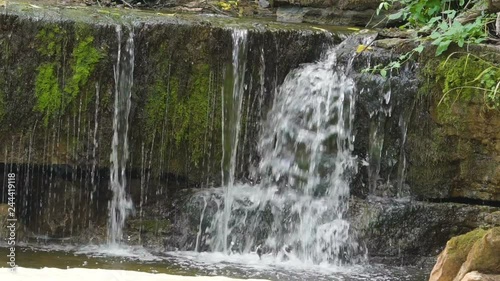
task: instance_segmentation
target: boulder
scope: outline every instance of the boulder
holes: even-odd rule
[[[449,240],[444,250],[438,257],[438,259],[431,273],[429,281],[452,281],[460,269],[461,265],[466,261],[468,253],[476,241],[483,237],[486,231],[482,229],[477,229],[470,232],[453,238]]]
[[[500,227],[498,227],[490,230],[480,239],[475,243],[468,254],[467,259],[462,265],[454,281],[458,281],[462,280],[468,272],[475,271],[486,273],[500,273]]]
[[[463,235],[452,238],[447,244],[446,247],[440,255],[430,275],[429,281],[452,281],[475,280],[497,280],[495,276],[484,275],[480,273],[495,274],[500,273],[500,227],[496,227],[489,230],[477,229]]]

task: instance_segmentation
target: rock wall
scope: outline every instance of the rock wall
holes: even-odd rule
[[[490,202],[497,205],[500,201],[500,110],[491,107],[493,100],[488,100],[488,92],[480,89],[486,87],[480,74],[491,66],[500,61],[494,50],[484,49],[471,49],[470,55],[464,54],[454,55],[447,60],[447,58],[426,60],[422,72],[421,96],[409,131],[407,152],[409,161],[408,180],[413,194],[420,198],[453,200],[468,199]],[[491,81],[500,81],[500,71],[491,71]],[[491,54],[485,57],[480,53]]]
[[[0,147],[0,172],[13,171],[18,174],[20,215],[29,232],[56,238],[71,237],[84,233],[83,241],[102,238],[105,231],[109,197],[109,158],[111,147],[115,64],[119,45],[124,46],[131,31],[135,44],[135,64],[130,125],[129,191],[136,207],[136,214],[126,223],[134,242],[162,246],[193,250],[203,202],[191,202],[192,187],[211,187],[220,183],[222,148],[222,126],[223,98],[231,96],[232,78],[232,28],[249,29],[246,80],[247,87],[244,95],[237,175],[238,179],[251,182],[248,167],[256,165],[259,160],[255,152],[260,123],[267,113],[274,92],[289,71],[301,63],[313,61],[319,57],[325,42],[340,42],[339,38],[311,28],[271,23],[234,23],[232,19],[145,13],[139,12],[126,17],[106,10],[92,9],[55,11],[15,5],[7,14],[0,15]],[[354,156],[358,159],[358,171],[353,177],[351,190],[354,197],[350,213],[353,226],[373,256],[411,263],[421,256],[435,255],[450,237],[485,225],[498,227],[499,177],[499,114],[475,96],[441,101],[446,90],[454,87],[456,73],[463,73],[463,58],[454,57],[447,62],[425,57],[383,80],[380,75],[361,73],[366,67],[387,62],[412,46],[391,45],[389,50],[377,43],[353,59],[352,54],[370,36],[364,35],[344,44],[339,50],[339,59],[352,64],[352,74],[357,86]],[[117,24],[124,28],[119,42],[116,29]],[[461,201],[468,204],[436,203],[440,201]],[[435,203],[415,202],[414,199],[438,201]],[[7,201],[2,188],[1,202]],[[476,68],[469,78],[481,71]],[[494,206],[479,206],[482,202]],[[471,65],[480,66],[480,60]]]
[[[160,202],[180,188],[220,184],[222,149],[223,96],[229,99],[234,78],[232,74],[232,28],[248,29],[247,65],[243,106],[245,111],[240,144],[241,171],[246,171],[244,166],[253,161],[255,145],[253,136],[257,135],[260,120],[275,88],[290,70],[300,63],[314,60],[320,55],[322,43],[339,40],[315,29],[275,24],[235,24],[231,19],[182,15],[155,15],[145,12],[131,12],[126,15],[92,8],[67,9],[35,8],[28,5],[9,5],[9,12],[0,16],[0,149],[2,156],[1,172],[12,171],[17,173],[20,214],[32,231],[57,237],[72,235],[92,225],[104,225],[107,215],[108,189],[115,87],[114,74],[119,44],[124,51],[126,40],[133,35],[135,59],[134,77],[131,100],[129,139],[129,190],[136,207]],[[119,42],[116,26],[123,26]],[[1,199],[5,201],[6,191],[3,187]]]

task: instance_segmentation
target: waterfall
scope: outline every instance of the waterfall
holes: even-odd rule
[[[274,97],[274,103],[262,127],[258,148],[261,159],[259,167],[259,181],[253,185],[234,182],[234,167],[229,179],[215,196],[213,191],[202,193],[204,199],[214,200],[218,208],[213,216],[211,225],[207,231],[209,244],[213,251],[223,251],[227,253],[243,253],[258,250],[274,254],[279,260],[298,259],[308,263],[325,263],[342,264],[353,260],[362,248],[355,242],[349,222],[345,218],[348,206],[350,176],[356,173],[356,161],[352,154],[354,138],[352,132],[354,113],[354,81],[345,74],[347,70],[338,63],[335,49],[330,49],[319,62],[304,65],[288,74]],[[232,145],[231,159],[236,156],[237,130]]]
[[[241,122],[241,110],[243,98],[246,66],[247,40],[248,30],[232,30],[233,51],[232,52],[232,75],[233,85],[231,99],[224,99],[224,90],[222,94],[224,102],[222,116],[222,140],[223,152],[221,164],[222,180],[224,187],[224,206],[226,206],[220,214],[217,220],[217,231],[219,234],[215,236],[215,240],[212,246],[214,250],[228,253],[229,221],[231,214],[231,208],[233,201],[233,193],[235,180],[237,152]],[[226,140],[228,145],[226,150]]]
[[[128,134],[129,126],[128,122],[131,104],[131,91],[133,83],[134,59],[134,44],[133,31],[131,30],[125,45],[125,51],[122,55],[121,45],[122,27],[117,25],[118,48],[117,61],[114,69],[115,87],[115,100],[114,105],[113,128],[112,151],[110,158],[111,165],[110,172],[110,184],[113,195],[110,205],[110,213],[108,229],[108,243],[112,245],[119,243],[122,238],[123,227],[127,216],[133,208],[132,201],[128,197],[126,191],[127,184],[126,175],[126,167],[129,155],[128,138]]]

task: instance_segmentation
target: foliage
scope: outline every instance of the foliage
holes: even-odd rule
[[[221,1],[217,3],[220,8],[225,11],[228,11],[234,9],[238,6],[238,1],[230,0],[228,1]]]
[[[437,46],[436,53],[437,57],[447,50],[451,43],[455,43],[462,48],[464,44],[479,43],[484,42],[489,36],[487,24],[493,21],[494,15],[487,15],[483,12],[473,22],[461,21],[459,17],[464,14],[470,11],[470,3],[463,0],[456,1],[450,0],[432,0],[428,1],[422,0],[388,0],[382,2],[377,11],[378,14],[382,9],[389,9],[397,4],[403,7],[396,13],[388,16],[388,20],[402,20],[407,22],[401,28],[409,28],[416,29],[419,33],[425,35],[416,39],[421,43],[431,39],[433,45]]]
[[[447,50],[449,46],[452,42],[457,44],[460,48],[467,44],[476,44],[484,42],[488,37],[488,32],[486,26],[490,18],[483,16],[479,16],[474,22],[463,24],[456,20],[451,22],[445,21],[441,21],[433,31],[429,37],[432,41],[433,45],[437,46],[436,55],[438,56]]]
[[[478,43],[484,42],[488,37],[487,24],[493,21],[495,17],[492,15],[487,15],[483,12],[474,21],[462,23],[458,17],[469,11],[470,2],[463,0],[456,1],[450,0],[433,0],[429,1],[421,0],[389,0],[381,3],[377,12],[378,14],[381,9],[388,9],[396,4],[403,6],[398,12],[389,16],[388,20],[395,20],[400,19],[408,22],[400,28],[412,28],[417,29],[420,33],[427,34],[430,32],[430,36],[424,36],[418,39],[423,41],[432,40],[432,45],[437,46],[436,53],[437,57],[447,50],[451,43],[455,43],[461,47],[465,44]]]

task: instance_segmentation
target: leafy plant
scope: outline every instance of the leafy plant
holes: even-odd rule
[[[403,54],[393,61],[386,65],[378,65],[372,68],[365,69],[365,72],[377,72],[385,77],[392,71],[397,70],[417,53],[420,54],[424,48],[423,43],[430,40],[432,45],[437,46],[435,55],[439,56],[448,50],[449,46],[454,43],[461,47],[467,44],[476,44],[481,43],[487,40],[489,35],[487,25],[494,20],[494,16],[490,15],[482,14],[471,22],[463,23],[458,20],[458,16],[468,10],[469,3],[465,3],[465,0],[454,1],[452,0],[388,0],[380,3],[376,13],[378,14],[383,10],[388,10],[398,5],[402,8],[397,12],[388,16],[388,20],[402,20],[407,22],[399,28],[404,29],[411,28],[416,30],[423,36],[413,39],[420,44],[408,53]]]
[[[480,16],[474,22],[463,24],[460,22],[455,20],[450,23],[442,20],[432,32],[429,38],[433,40],[432,44],[437,46],[436,53],[437,57],[447,50],[449,46],[452,42],[457,44],[460,48],[467,44],[477,44],[486,41],[488,37],[488,32],[486,26],[490,19],[490,17]]]

